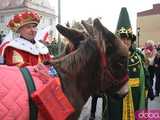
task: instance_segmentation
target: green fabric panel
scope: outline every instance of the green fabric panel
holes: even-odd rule
[[[29,112],[29,116],[30,120],[37,120],[38,110],[37,106],[35,104],[32,100],[31,95],[31,93],[35,91],[36,89],[34,82],[30,73],[28,69],[26,68],[20,68],[20,70],[24,78],[26,86],[28,91],[29,101],[29,110],[30,108]]]
[[[141,59],[139,56],[140,55],[136,55],[139,57],[140,61],[140,66],[141,64],[140,71],[140,95],[141,93],[140,98],[139,105],[139,109],[144,109],[146,105],[145,102],[145,81],[144,68],[142,64]]]

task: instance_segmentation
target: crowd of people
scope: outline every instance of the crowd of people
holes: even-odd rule
[[[154,80],[155,78],[155,92],[154,96],[159,96],[160,90],[160,44],[156,44],[153,42],[155,41],[150,40],[146,41],[146,42],[143,48],[142,49],[142,53],[144,54],[145,58],[145,64],[149,72],[150,76],[150,80],[151,86],[153,86]],[[154,93],[154,91],[152,88],[152,92]]]
[[[128,70],[129,78],[129,93],[123,98],[121,98],[117,101],[112,98],[113,97],[108,96],[107,104],[107,117],[111,120],[125,120],[129,118],[131,120],[135,120],[135,111],[142,109],[147,109],[147,102],[149,97],[152,101],[155,96],[159,96],[160,90],[160,44],[157,46],[155,46],[154,42],[150,40],[146,42],[142,50],[137,49],[134,45],[136,40],[136,36],[132,33],[132,29],[130,25],[125,23],[118,26],[116,33],[115,33],[128,48],[129,50]],[[25,11],[16,15],[9,21],[8,26],[12,31],[18,35],[18,37],[1,45],[0,52],[1,55],[4,59],[4,64],[12,66],[16,65],[17,67],[32,66],[41,63],[45,60],[51,59],[50,54],[47,47],[43,43],[34,40],[35,34],[36,36],[37,26],[40,21],[40,17],[36,12],[30,11]],[[155,86],[155,93],[154,95],[153,86],[154,76],[156,81]],[[95,112],[95,110],[91,110],[93,111]]]

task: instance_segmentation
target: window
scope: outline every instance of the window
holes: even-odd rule
[[[51,17],[49,20],[49,24],[52,25],[53,23],[53,21]]]
[[[5,20],[4,16],[0,16],[0,22],[3,23],[5,22]]]

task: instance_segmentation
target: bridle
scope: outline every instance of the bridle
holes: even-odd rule
[[[123,86],[126,82],[128,79],[128,75],[127,71],[126,73],[122,78],[118,78],[113,75],[113,74],[109,69],[109,63],[108,56],[106,56],[106,49],[104,49],[100,47],[99,48],[97,44],[98,49],[100,56],[100,72],[101,70],[100,79],[100,83],[99,92],[101,93],[105,91],[106,90],[106,86],[108,86],[107,90],[108,89],[110,89],[106,92],[117,92],[115,91],[119,89],[119,86]],[[107,79],[110,79],[111,83],[108,84],[110,85],[104,85],[105,82],[104,81],[106,78],[107,75]],[[111,89],[108,88],[113,88]],[[103,42],[102,44],[104,44]],[[116,84],[117,83],[119,84]]]

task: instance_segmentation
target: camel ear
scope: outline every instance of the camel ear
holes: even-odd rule
[[[94,34],[93,26],[87,23],[86,21],[82,20],[81,23],[84,27],[85,29],[88,33],[90,35],[91,35],[93,38]]]
[[[102,52],[106,52],[106,50],[107,48],[108,50],[107,51],[111,51],[112,50],[105,46],[111,46],[109,47],[114,46],[115,46],[115,42],[116,38],[115,35],[102,25],[102,24],[99,19],[94,19],[93,23],[94,33],[94,39],[97,43],[97,44]]]
[[[95,30],[95,33],[96,35],[96,31],[101,32],[102,32],[102,34],[104,37],[105,38],[108,40],[115,40],[116,38],[116,36],[110,31],[105,27],[103,25],[97,17],[95,20],[94,18],[93,26]]]
[[[65,27],[59,24],[57,24],[56,27],[59,32],[60,33],[65,37],[72,43],[75,45],[75,44],[80,43],[80,41],[84,40],[85,38],[84,34],[81,32],[77,30]]]

